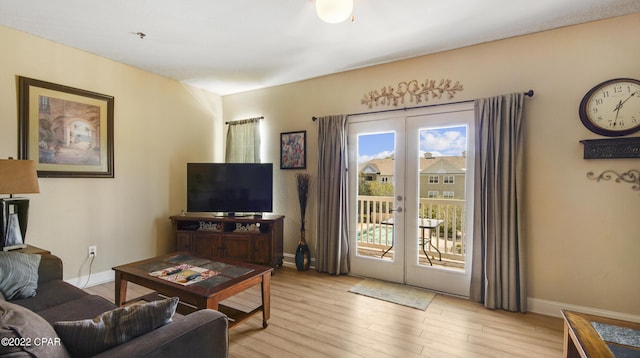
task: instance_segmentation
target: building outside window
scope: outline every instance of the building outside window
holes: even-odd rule
[[[446,184],[454,184],[455,182],[454,176],[452,175],[445,175],[443,178],[443,183]]]
[[[443,198],[446,199],[454,199],[455,197],[455,193],[452,191],[444,191],[443,194]]]
[[[439,194],[439,191],[428,191],[428,198],[438,198]]]
[[[434,176],[430,175],[429,178],[429,184],[438,184],[439,182],[439,176]]]

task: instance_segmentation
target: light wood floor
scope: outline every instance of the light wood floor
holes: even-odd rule
[[[562,319],[529,313],[525,314],[486,310],[481,305],[462,299],[439,294],[425,311],[418,310],[346,292],[362,278],[347,276],[331,276],[313,271],[299,272],[294,268],[284,267],[276,270],[272,280],[271,305],[271,318],[267,329],[262,329],[262,320],[259,314],[230,330],[230,358],[265,357],[403,357],[562,357]],[[225,302],[239,309],[248,310],[258,306],[260,301],[260,291],[255,287]],[[113,282],[86,289],[91,293],[99,294],[113,301],[114,291]],[[128,299],[148,293],[148,289],[129,284]]]

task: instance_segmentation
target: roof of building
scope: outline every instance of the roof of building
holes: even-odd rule
[[[420,158],[420,172],[426,174],[464,174],[466,171],[466,156],[439,156],[441,157]],[[394,173],[394,158],[390,157],[389,158],[373,159],[359,165],[359,172],[367,174],[375,174],[383,176],[392,176]]]

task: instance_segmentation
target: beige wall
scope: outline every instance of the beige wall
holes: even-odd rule
[[[585,179],[588,171],[640,169],[638,160],[583,161],[581,139],[600,138],[581,126],[576,110],[581,97],[595,84],[614,77],[640,78],[640,47],[635,46],[640,35],[640,14],[510,39],[246,93],[220,97],[118,63],[0,26],[0,139],[0,157],[17,156],[17,115],[16,74],[115,96],[115,179],[40,179],[41,193],[32,195],[28,242],[51,250],[65,260],[65,279],[88,275],[87,245],[98,245],[98,255],[91,271],[109,273],[111,266],[170,250],[168,217],[185,207],[185,162],[223,160],[224,121],[264,115],[266,159],[279,168],[279,132],[308,130],[308,170],[315,178],[317,161],[317,128],[310,116],[369,111],[359,102],[365,92],[401,81],[448,78],[461,81],[465,88],[453,101],[467,100],[533,88],[537,95],[527,100],[526,150],[527,190],[526,195],[527,277],[530,298],[639,315],[640,229],[636,218],[640,208],[640,194],[628,184],[598,183]],[[296,171],[275,170],[275,212],[286,215],[285,252],[292,255],[298,240],[299,216],[294,175]],[[314,190],[307,215],[309,233],[315,230]],[[308,233],[313,255],[316,237]],[[430,100],[434,105],[448,100]]]
[[[39,179],[41,194],[28,195],[31,203],[27,242],[45,248],[62,257],[65,265],[65,280],[88,275],[87,249],[89,245],[97,245],[98,255],[92,267],[93,273],[108,273],[114,265],[168,252],[172,243],[169,239],[170,222],[167,218],[185,207],[186,162],[220,160],[222,128],[221,98],[216,96],[143,71],[4,27],[0,29],[0,157],[17,157],[18,138],[17,115],[17,75],[28,77],[115,96],[115,179],[78,179],[44,178]]]
[[[609,169],[621,172],[640,168],[638,159],[582,160],[582,139],[602,138],[583,127],[577,115],[578,105],[583,95],[591,88],[602,81],[618,77],[640,78],[640,13],[628,16],[499,41],[262,90],[223,97],[225,121],[263,114],[267,146],[266,160],[279,164],[279,132],[306,130],[308,137],[308,170],[315,178],[317,161],[317,124],[311,121],[312,116],[369,111],[360,101],[365,92],[402,81],[447,78],[463,83],[464,89],[452,101],[460,101],[531,89],[536,91],[535,97],[526,99],[526,201],[526,271],[529,297],[538,304],[550,301],[640,316],[640,258],[640,226],[637,221],[640,210],[640,191],[633,191],[630,184],[590,181],[585,176],[590,171],[598,173]],[[285,252],[293,253],[298,240],[299,212],[294,186],[294,171],[275,170],[276,191],[279,197],[274,206],[274,212],[286,215]],[[312,205],[308,213],[309,231],[313,233],[316,211]],[[307,234],[314,254],[315,236]],[[429,100],[436,105],[450,100]]]

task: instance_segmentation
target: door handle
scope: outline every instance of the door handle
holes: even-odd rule
[[[399,207],[395,208],[391,208],[389,211],[389,213],[396,211],[396,212],[401,213],[403,212],[403,208],[402,207]]]

